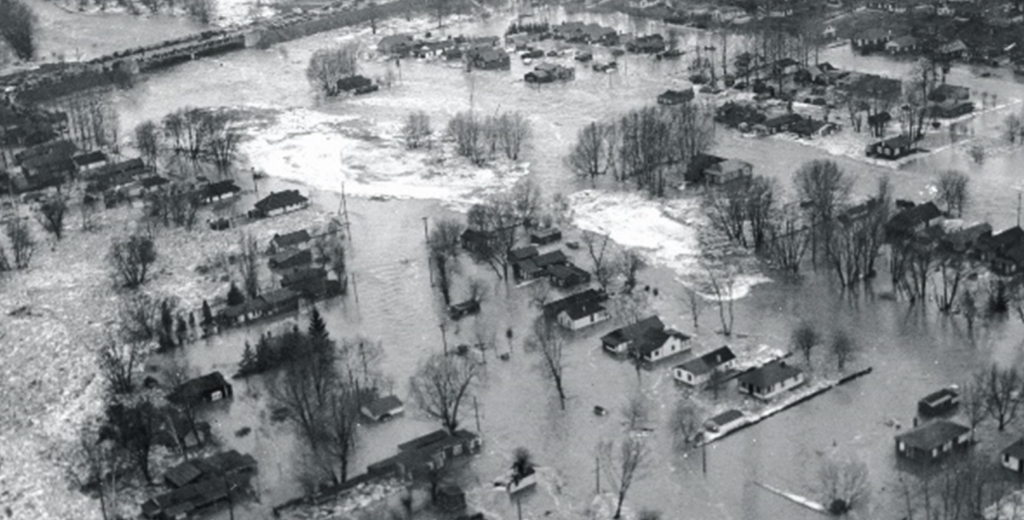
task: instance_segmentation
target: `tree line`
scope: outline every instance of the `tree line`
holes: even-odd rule
[[[600,175],[611,174],[619,183],[634,183],[637,189],[658,197],[665,196],[668,181],[697,155],[708,150],[714,143],[714,110],[711,104],[685,103],[681,105],[667,107],[655,106],[636,109],[610,121],[590,123],[579,131],[571,152],[565,159],[566,166],[578,176],[590,179],[593,184]]]

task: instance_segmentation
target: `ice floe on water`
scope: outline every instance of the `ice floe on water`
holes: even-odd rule
[[[381,127],[355,117],[335,116],[304,109],[292,109],[277,114],[251,132],[251,136],[240,148],[253,164],[271,176],[296,181],[317,189],[341,191],[343,181],[346,194],[359,197],[385,197],[440,200],[450,206],[463,207],[480,200],[488,193],[509,188],[528,173],[528,164],[516,164],[500,161],[487,167],[475,167],[462,158],[455,157],[442,147],[431,151],[406,151],[397,135],[397,128]]]
[[[712,273],[719,282],[722,299],[737,299],[745,297],[754,285],[771,281],[758,271],[749,258],[710,261],[700,238],[701,230],[708,226],[708,221],[701,212],[698,201],[691,198],[660,200],[651,199],[637,193],[584,190],[570,195],[569,199],[576,225],[581,229],[608,235],[611,240],[625,247],[639,251],[649,263],[669,268],[676,273],[678,282],[697,291],[706,299],[719,299],[711,284]],[[730,290],[726,281],[730,276],[732,281]]]

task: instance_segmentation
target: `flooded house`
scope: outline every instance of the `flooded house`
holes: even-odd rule
[[[185,404],[191,406],[214,402],[232,397],[233,393],[232,385],[228,383],[221,372],[217,371],[191,379],[179,385],[168,396],[168,401]]]
[[[665,91],[657,97],[657,104],[662,105],[669,106],[683,104],[691,101],[694,99],[695,95],[692,89],[676,90],[670,90]]]
[[[605,305],[608,298],[607,294],[597,289],[588,289],[582,292],[574,294],[547,304],[542,308],[546,319],[553,321],[570,330],[579,330],[592,325],[606,321],[612,317]]]
[[[297,249],[291,249],[289,250],[283,250],[271,256],[268,261],[269,266],[272,270],[281,274],[286,274],[298,269],[312,265],[313,257],[311,250]]]
[[[268,249],[269,253],[274,254],[293,249],[308,249],[312,241],[312,237],[306,229],[298,230],[286,233],[275,233],[270,242]]]
[[[202,189],[201,200],[205,203],[209,203],[221,201],[235,197],[241,192],[241,188],[235,184],[233,180],[225,180],[207,184]]]
[[[621,356],[628,355],[638,357],[645,362],[654,362],[690,351],[689,336],[666,326],[658,316],[651,316],[644,319],[611,332],[601,338],[601,346],[606,351]]]
[[[542,63],[535,66],[534,70],[529,72],[524,75],[524,80],[528,83],[536,84],[551,83],[557,81],[567,81],[575,79],[575,70],[574,68],[551,63]]]
[[[967,448],[970,443],[970,429],[960,424],[945,420],[936,420],[916,427],[895,437],[897,455],[911,460],[932,462],[941,460],[957,450]]]
[[[1004,449],[1000,453],[1000,464],[1005,468],[1010,470],[1019,475],[1024,474],[1024,437],[1016,441]]]
[[[752,174],[753,165],[745,161],[734,159],[728,159],[713,164],[704,170],[703,175],[705,182],[709,184],[722,185],[739,180],[750,178]]]
[[[781,360],[777,360],[742,374],[738,377],[739,391],[763,400],[768,400],[784,392],[802,385],[806,381],[802,370]]]
[[[909,136],[903,135],[899,135],[884,140],[873,143],[867,147],[866,154],[869,157],[877,157],[883,159],[898,159],[911,154],[915,151],[914,142]]]
[[[404,404],[396,395],[389,395],[377,399],[361,407],[360,411],[366,417],[375,422],[384,421],[389,419],[404,412]]]
[[[672,374],[675,380],[691,386],[700,386],[710,379],[712,373],[716,371],[729,371],[735,367],[736,357],[732,350],[727,345],[673,367]]]
[[[466,51],[465,57],[470,68],[480,70],[509,70],[511,66],[511,61],[507,52],[500,48],[484,47],[478,47]]]
[[[551,285],[557,287],[565,289],[589,283],[591,279],[590,273],[582,269],[571,263],[561,264],[553,265],[547,268],[547,274]]]
[[[285,190],[278,192],[274,192],[255,203],[255,208],[249,213],[256,218],[263,218],[275,216],[305,208],[309,203],[309,199],[300,194],[298,190]]]
[[[406,56],[411,52],[415,45],[415,41],[411,35],[405,34],[397,34],[383,37],[378,43],[377,48],[378,52],[382,54],[394,56]]]

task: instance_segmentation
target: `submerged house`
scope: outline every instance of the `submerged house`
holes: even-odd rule
[[[727,345],[673,367],[672,373],[675,380],[691,386],[698,386],[705,383],[715,371],[727,371],[733,369],[735,365],[736,356]]]
[[[368,466],[368,475],[375,477],[395,476],[402,477],[427,474],[431,471],[445,467],[449,460],[478,453],[482,444],[479,436],[466,430],[458,430],[452,433],[442,429],[401,444],[398,454],[372,464]]]
[[[605,305],[608,295],[602,291],[594,289],[589,289],[547,304],[543,308],[545,318],[558,323],[562,326],[571,330],[578,330],[608,320],[611,316]]]
[[[953,409],[960,403],[960,397],[958,392],[951,388],[945,388],[935,392],[931,393],[918,401],[918,411],[921,415],[928,416],[940,415]]]
[[[658,316],[652,316],[614,331],[601,338],[602,347],[607,351],[619,355],[627,355],[638,357],[645,362],[654,362],[675,355],[681,354],[689,351],[688,336],[665,326]]]
[[[738,180],[752,177],[753,164],[737,159],[727,159],[713,164],[703,171],[703,177],[708,184],[723,185]]]
[[[1012,471],[1018,474],[1024,474],[1024,438],[1018,440],[1000,452],[1000,462],[1003,467]]]
[[[168,397],[168,401],[193,406],[205,403],[213,402],[232,397],[233,393],[232,386],[226,380],[221,372],[217,371],[186,381],[173,390]]]
[[[805,382],[805,376],[801,370],[781,360],[777,360],[742,374],[738,378],[740,392],[764,400],[770,399],[781,393],[799,386]]]
[[[683,104],[692,101],[695,97],[694,91],[692,89],[678,90],[670,90],[665,91],[657,97],[657,103],[660,105],[667,105],[667,106]]]
[[[557,81],[567,81],[575,79],[575,69],[573,68],[551,63],[542,63],[534,67],[533,71],[529,72],[524,75],[524,80],[528,83],[538,84],[549,83]]]
[[[915,151],[913,140],[908,136],[904,135],[900,135],[891,138],[876,142],[867,147],[866,155],[870,157],[876,157],[884,159],[897,159],[909,155]]]
[[[937,420],[912,429],[895,437],[897,454],[907,459],[931,462],[941,460],[956,450],[966,448],[970,442],[970,428],[947,420]]]
[[[256,218],[264,218],[278,215],[304,208],[309,205],[309,199],[300,194],[298,190],[286,190],[279,192],[274,192],[255,203],[255,208],[249,213]]]
[[[361,407],[361,413],[368,418],[374,421],[384,421],[404,412],[404,404],[397,396],[389,395],[375,400]]]

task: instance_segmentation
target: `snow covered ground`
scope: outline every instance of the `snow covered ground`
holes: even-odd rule
[[[242,151],[248,156],[248,160],[271,176],[300,182],[315,188],[338,192],[344,186],[346,194],[359,197],[384,197],[440,200],[451,206],[466,208],[490,192],[509,188],[528,173],[528,164],[497,160],[488,167],[477,167],[452,153],[449,145],[443,144],[432,151],[407,151],[401,143],[397,127],[369,126],[354,118],[330,115],[305,109],[292,109],[280,113],[268,124],[252,130],[252,138],[242,145]]]

